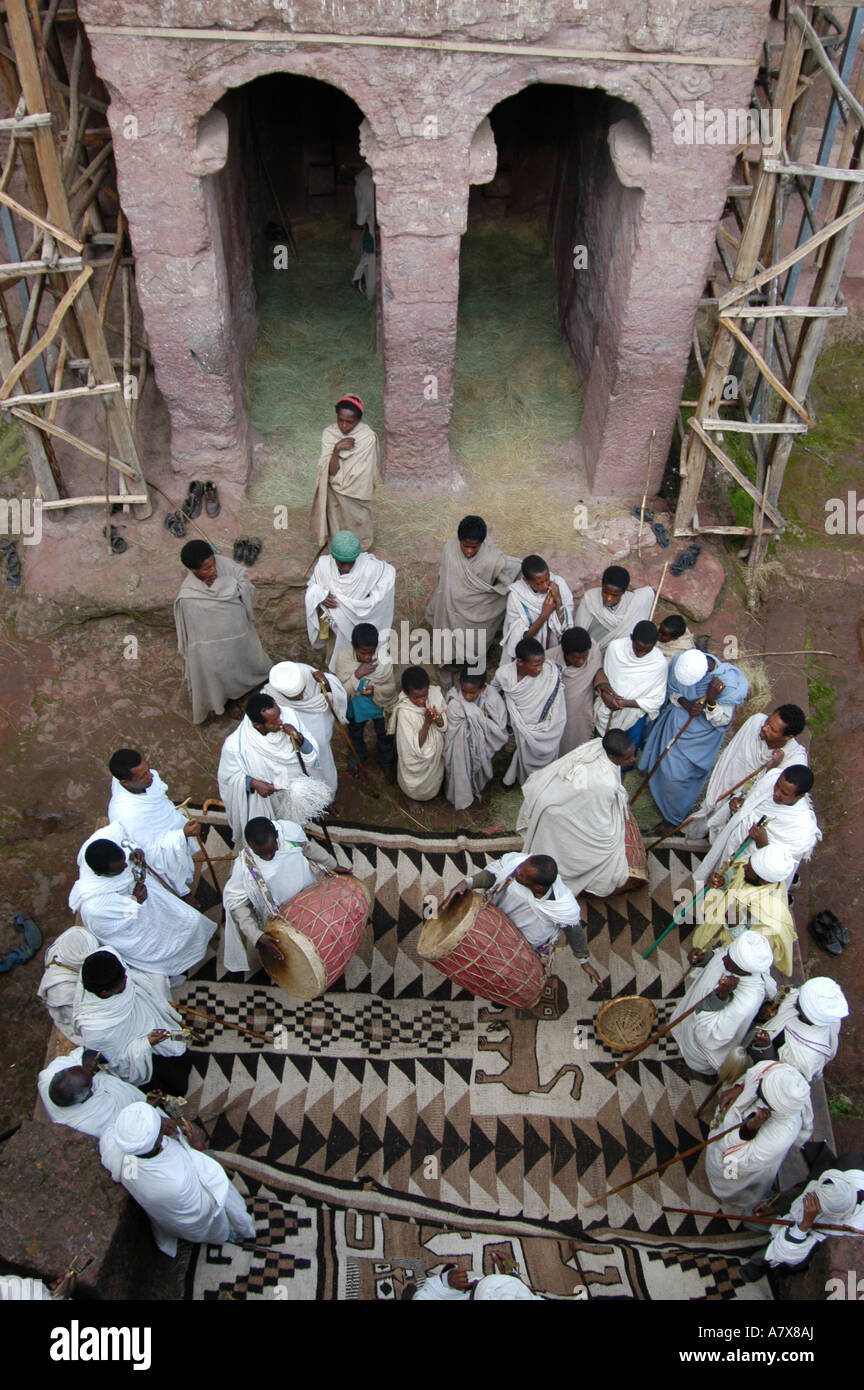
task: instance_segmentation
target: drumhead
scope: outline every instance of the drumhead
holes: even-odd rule
[[[322,960],[313,942],[278,917],[270,917],[267,924],[267,933],[276,939],[285,957],[285,964],[274,968],[264,966],[274,983],[291,995],[303,999],[312,999],[323,993],[326,987],[326,971]]]
[[[417,947],[418,953],[422,958],[433,961],[448,955],[470,931],[482,904],[481,895],[473,891],[469,891],[435,916],[429,918],[422,930]]]

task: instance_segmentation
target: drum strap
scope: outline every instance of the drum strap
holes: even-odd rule
[[[244,864],[254,882],[263,896],[264,901],[270,915],[275,916],[279,915],[279,906],[275,901],[268,885],[255,866],[249,851],[244,845],[242,853]]]

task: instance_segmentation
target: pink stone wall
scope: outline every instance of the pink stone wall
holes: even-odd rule
[[[471,146],[478,128],[496,103],[536,82],[563,84],[630,104],[650,140],[647,156],[625,138],[605,151],[599,129],[592,134],[595,204],[585,211],[599,272],[585,284],[567,329],[585,381],[586,404],[580,440],[596,495],[641,494],[651,428],[656,428],[655,464],[659,475],[674,425],[692,330],[734,157],[731,147],[677,147],[672,140],[672,113],[701,98],[708,105],[747,106],[767,20],[766,0],[735,0],[719,10],[708,0],[681,6],[666,0],[623,0],[576,11],[570,0],[452,0],[284,0],[210,0],[204,18],[198,0],[79,0],[97,70],[109,90],[121,197],[136,253],[138,289],[160,386],[171,414],[173,463],[188,476],[215,475],[228,490],[245,485],[251,450],[241,390],[251,341],[248,263],[232,152],[222,174],[203,167],[195,149],[198,120],[229,92],[265,73],[291,72],[327,81],[351,97],[365,114],[360,145],[375,174],[381,239],[381,296],[386,458],[389,479],[445,485],[452,479],[448,437],[457,321],[459,254],[471,181],[490,177],[472,165]],[[578,57],[376,48],[335,43],[285,44],[267,38],[286,34],[389,35],[582,50]],[[253,43],[104,33],[107,25],[203,26],[258,32]],[[698,56],[746,59],[746,66],[704,66]],[[430,375],[437,379],[437,401],[423,393]],[[611,51],[631,51],[634,62],[600,56]],[[694,57],[694,62],[671,63],[668,54]],[[429,139],[429,115],[438,121]]]

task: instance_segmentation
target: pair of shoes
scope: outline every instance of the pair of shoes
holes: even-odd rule
[[[194,519],[201,513],[205,489],[203,483],[197,480],[190,483],[188,494],[181,508],[184,515],[190,519]]]
[[[851,944],[851,937],[834,913],[829,910],[824,910],[819,912],[808,925],[808,930],[819,948],[833,956],[839,956],[845,948]]]
[[[110,547],[113,554],[123,554],[128,548],[128,543],[118,532],[117,528],[112,525],[110,527]],[[103,536],[107,536],[109,528],[103,527],[102,532]]]
[[[263,547],[261,539],[256,537],[250,538],[239,538],[235,540],[233,548],[233,558],[236,563],[248,566],[254,565]]]
[[[694,567],[703,547],[699,542],[693,542],[680,553],[670,567],[670,573],[678,578],[685,570]]]
[[[21,579],[21,563],[16,548],[16,541],[9,539],[0,543],[0,549],[5,554],[6,564],[6,582],[8,587],[13,588],[20,587]]]
[[[203,498],[205,510],[208,517],[213,518],[217,517],[221,511],[221,505],[216,487],[212,481],[207,481],[204,486]]]
[[[182,512],[176,511],[174,512],[169,512],[164,519],[163,525],[177,538],[185,538],[187,531],[186,520]]]
[[[668,548],[670,544],[670,539],[667,529],[660,523],[652,520],[651,527],[657,541],[661,548]]]

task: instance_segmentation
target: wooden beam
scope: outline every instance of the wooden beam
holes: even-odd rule
[[[765,359],[755,346],[732,321],[726,321],[725,327],[748,353],[759,369],[762,375],[790,408],[792,408],[809,427],[815,427],[815,422],[795,399],[785,386],[771,369]]]
[[[47,448],[42,435],[27,421],[22,419],[22,433],[35,480],[43,497],[47,499],[60,499],[63,492],[62,479],[51,449]],[[0,370],[5,375],[11,372],[15,364],[15,360],[8,334],[8,326],[4,317],[0,314]]]
[[[64,273],[73,273],[83,268],[83,261],[81,256],[60,258],[55,266],[43,260],[33,260],[5,263],[0,264],[0,277],[9,278],[13,283],[25,276],[30,275]]]
[[[780,435],[785,434],[807,434],[809,427],[805,424],[791,421],[786,423],[755,423],[717,418],[704,418],[701,424],[705,430],[761,435],[772,434]]]
[[[61,499],[42,503],[42,510],[53,510],[90,505],[99,505],[104,506],[107,500],[109,505],[145,505],[150,500],[148,495],[127,494],[111,494],[107,496],[103,493],[98,495],[94,495]]]
[[[799,26],[809,45],[814,58],[826,74],[838,95],[856,117],[860,124],[864,127],[864,109],[847,85],[840,77],[823,44],[812,25],[798,6],[792,6],[788,12],[788,17]]]
[[[93,272],[90,267],[85,267],[65,293],[56,308],[44,332],[34,345],[22,356],[0,387],[0,403],[8,397],[17,381],[30,364],[37,358],[48,345],[56,334],[65,315],[77,296],[91,278]]]
[[[51,125],[51,114],[46,112],[17,118],[16,117],[0,119],[0,133],[9,131],[19,134],[26,131],[30,131],[39,126]]]
[[[783,175],[794,175],[846,182],[864,183],[864,170],[812,164],[787,163],[781,160],[765,159],[763,165],[767,172]]]
[[[848,306],[790,305],[779,303],[774,305],[753,306],[751,305],[723,310],[720,314],[721,321],[734,318],[753,319],[779,317],[804,318],[824,318],[844,316],[848,314]]]
[[[854,207],[828,224],[780,261],[767,269],[744,285],[729,292],[720,299],[719,304],[721,312],[741,299],[748,296],[769,280],[777,277],[792,265],[804,258],[813,250],[843,230],[864,213],[864,203]]]
[[[29,393],[25,396],[15,398],[16,402],[39,405],[56,400],[64,400],[76,397],[108,395],[121,392],[121,386],[119,382],[98,384],[47,392]],[[9,409],[11,400],[1,400],[0,405],[0,410]]]
[[[48,221],[25,207],[5,192],[0,192],[0,201],[12,211],[39,228],[47,232],[80,255],[83,251],[84,247],[82,242],[72,235],[71,230],[68,232]]]
[[[691,417],[687,424],[697,435],[707,450],[749,495],[758,505],[762,506],[762,496],[754,485],[738,467],[719,447],[708,435],[695,417]],[[764,509],[775,525],[782,529],[784,525],[783,519],[777,511],[766,503]]]
[[[104,462],[104,451],[97,448],[50,421],[19,408],[16,404],[11,410],[11,414],[22,422],[38,429],[68,444],[88,456]],[[110,464],[122,475],[132,478],[136,476],[132,468],[112,455],[109,459]]]

